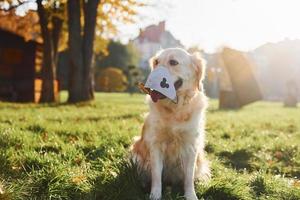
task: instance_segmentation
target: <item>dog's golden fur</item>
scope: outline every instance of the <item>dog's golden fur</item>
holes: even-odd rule
[[[145,120],[142,131],[141,137],[136,140],[131,149],[133,160],[137,163],[140,174],[151,182],[151,190],[150,199],[161,199],[161,180],[171,183],[183,183],[185,192],[185,198],[192,200],[197,199],[194,189],[194,179],[202,178],[204,181],[210,177],[209,168],[204,156],[204,136],[205,110],[207,106],[207,99],[203,91],[202,82],[205,72],[205,63],[197,53],[192,55],[182,49],[176,48],[169,48],[161,51],[151,59],[152,68],[161,65],[167,67],[175,80],[179,78],[183,79],[183,84],[177,91],[178,103],[176,104],[167,99],[162,99],[155,103],[148,99],[150,111]],[[177,60],[178,65],[172,66],[169,64],[171,59]]]

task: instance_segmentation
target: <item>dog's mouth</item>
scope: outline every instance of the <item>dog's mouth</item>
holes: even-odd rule
[[[159,92],[155,90],[151,90],[149,93],[149,95],[150,95],[153,102],[157,102],[160,99],[165,99],[166,97],[166,96]],[[183,81],[180,77],[174,84],[174,86],[176,91],[182,86],[183,82]]]

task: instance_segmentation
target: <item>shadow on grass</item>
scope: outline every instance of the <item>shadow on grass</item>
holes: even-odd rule
[[[105,120],[112,121],[121,120],[132,119],[137,118],[135,119],[141,120],[142,118],[140,114],[139,113],[136,113],[132,114],[128,114],[118,115],[112,116],[114,115],[104,116],[97,116],[79,117],[71,117],[62,119],[52,118],[48,118],[46,119],[52,122],[56,122],[60,123],[64,120],[69,121],[76,121],[76,122],[80,121],[80,122],[84,121],[95,122],[99,122]]]
[[[205,151],[208,153],[214,153],[215,151],[215,145],[212,143],[207,143],[205,146]]]
[[[98,158],[105,157],[107,155],[106,148],[107,147],[101,146],[98,147],[94,146],[86,146],[81,148],[86,158],[86,159],[94,161],[95,160]]]
[[[13,124],[13,120],[9,119],[0,119],[0,123],[11,125]]]
[[[52,153],[59,154],[61,151],[61,147],[57,147],[52,145],[44,145],[46,146],[36,147],[34,150],[40,154]]]
[[[113,116],[99,117],[93,117],[95,118],[91,117],[87,118],[87,120],[92,121],[97,121],[95,122],[106,119],[107,120],[120,120],[124,119],[139,118],[140,116],[140,114],[126,114],[124,115]]]
[[[246,169],[249,171],[253,170],[251,164],[250,165],[250,160],[253,156],[253,153],[250,152],[245,149],[241,149],[233,152],[225,151],[220,152],[218,155],[221,159],[224,159],[224,164],[228,166],[232,167],[238,170],[245,169]]]
[[[116,176],[109,180],[103,182],[104,177],[99,177],[94,185],[94,187],[91,198],[95,199],[116,200],[122,199],[123,200],[149,200],[150,188],[151,188],[150,179],[147,183],[138,173],[137,170],[137,166],[131,161],[123,161],[118,165],[119,172]],[[169,185],[163,182],[162,195],[162,200],[184,200],[183,193],[183,187],[181,184],[173,185]]]
[[[243,193],[240,191],[239,191],[238,187],[236,187],[230,186],[224,183],[224,184],[219,183],[219,184],[212,185],[211,187],[210,187],[201,195],[202,199],[209,200],[237,200],[246,199],[244,198],[243,197]]]
[[[260,174],[257,175],[253,178],[252,179],[250,182],[250,186],[252,190],[255,195],[255,196],[259,197],[262,196],[262,195],[267,193],[267,187],[264,177]]]
[[[137,169],[136,165],[132,162],[127,161],[123,161],[118,165],[119,173],[115,176],[108,180],[104,180],[104,177],[98,177],[94,185],[92,193],[93,199],[118,200],[116,199],[129,200],[135,199],[138,200],[142,200],[147,199],[146,190],[142,186],[142,184],[137,173]]]
[[[29,125],[27,128],[27,130],[37,134],[46,132],[46,129],[40,125],[38,124],[31,124],[33,125]]]

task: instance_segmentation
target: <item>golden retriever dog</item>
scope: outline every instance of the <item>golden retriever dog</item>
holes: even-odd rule
[[[205,131],[204,133],[205,117],[205,112],[207,105],[207,99],[204,93],[202,82],[205,72],[205,64],[199,54],[190,54],[186,51],[180,48],[169,48],[159,52],[150,60],[150,64],[153,70],[158,66],[164,66],[169,70],[175,83],[175,87],[178,100],[176,104],[161,94],[155,96],[155,100],[148,98],[150,111],[146,117],[142,130],[142,136],[137,138],[131,148],[131,153],[133,161],[137,164],[138,172],[143,179],[142,180],[151,184],[150,200],[156,200],[161,199],[162,193],[162,182],[178,185],[183,185],[185,198],[189,200],[198,200],[194,187],[194,181],[200,178],[206,181],[210,176],[210,172],[208,163],[205,159],[204,147]]]

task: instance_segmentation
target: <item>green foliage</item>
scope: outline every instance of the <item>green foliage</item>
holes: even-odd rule
[[[0,190],[5,191],[0,194],[0,199],[106,199],[148,199],[149,188],[143,188],[137,175],[135,167],[128,159],[128,153],[133,137],[140,134],[143,121],[143,115],[148,109],[144,102],[144,95],[131,96],[119,93],[97,93],[95,102],[75,104],[48,104],[42,105],[28,104],[0,103]],[[300,167],[300,154],[299,150],[300,134],[300,114],[299,109],[284,108],[280,103],[269,103],[261,102],[250,105],[240,110],[231,111],[217,110],[217,102],[212,100],[207,115],[207,143],[206,148],[208,158],[211,162],[212,178],[208,184],[196,183],[196,191],[199,199],[231,200],[236,199],[286,199],[293,200],[300,199],[300,183],[299,179]],[[163,200],[183,199],[181,189],[164,187]],[[66,99],[65,92],[61,98]]]
[[[139,54],[136,48],[131,44],[130,43],[126,45],[123,44],[112,40],[112,41],[109,42],[108,47],[108,52],[109,52],[107,56],[103,56],[102,54],[96,56],[96,63],[95,61],[96,70],[98,70],[102,68],[113,66],[115,66],[123,70],[126,70],[129,65],[131,65],[138,66],[139,58]]]
[[[145,77],[141,68],[138,67],[133,65],[129,65],[125,72],[127,72],[126,73],[128,80],[128,93],[129,91],[132,95],[133,92],[137,92],[139,91],[138,87],[138,83],[143,82],[144,82]]]
[[[101,70],[106,67],[113,66],[117,67],[123,71],[127,78],[128,82],[127,87],[128,85],[128,91],[131,93],[140,91],[137,88],[137,83],[139,82],[143,82],[144,80],[144,73],[139,66],[139,57],[140,57],[139,53],[135,47],[130,43],[126,45],[122,44],[122,43],[111,40],[108,46],[108,50],[109,54],[108,55],[98,54],[96,58],[95,66],[97,74],[101,74]]]

